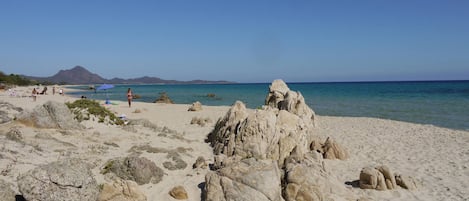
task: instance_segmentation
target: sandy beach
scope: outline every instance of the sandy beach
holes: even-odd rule
[[[100,103],[118,116],[123,116],[127,119],[146,119],[157,127],[135,125],[131,129],[116,125],[108,125],[91,120],[82,122],[83,129],[71,130],[35,128],[13,121],[0,125],[1,152],[0,157],[0,178],[10,184],[15,193],[20,194],[17,184],[18,176],[40,165],[52,162],[65,157],[81,158],[91,164],[93,175],[99,185],[109,181],[101,172],[107,160],[135,153],[152,161],[165,172],[161,181],[155,184],[145,184],[137,186],[149,200],[176,200],[167,193],[175,186],[183,186],[187,193],[189,201],[201,201],[206,174],[210,172],[210,168],[192,168],[198,156],[204,157],[209,165],[215,162],[212,147],[205,140],[219,118],[224,116],[231,106],[203,106],[202,111],[188,112],[190,105],[178,104],[164,104],[133,102],[130,109],[126,102],[116,101],[106,106],[102,100]],[[324,160],[326,170],[344,185],[349,195],[346,200],[469,200],[469,132],[424,125],[375,118],[318,116],[314,133],[324,138],[331,137],[346,149],[350,158],[343,160]],[[400,188],[384,191],[361,189],[352,184],[359,179],[360,171],[363,167],[385,165],[395,172],[411,176],[418,182],[418,188],[412,191]],[[8,91],[0,91],[0,102],[6,102],[26,110],[30,110],[49,101],[55,101],[60,103],[73,102],[76,98],[54,94],[50,90],[47,95],[38,95],[36,102],[29,96],[33,87],[16,87],[16,96],[11,96]],[[164,162],[177,163],[177,160],[171,158],[170,153],[176,153],[186,166],[172,170],[165,168]],[[19,130],[23,138],[20,142],[7,139],[6,134],[13,128]],[[211,119],[206,126],[201,126],[190,122],[195,117]],[[148,147],[159,148],[157,152],[148,151]]]

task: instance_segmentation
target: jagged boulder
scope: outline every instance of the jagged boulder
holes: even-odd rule
[[[280,110],[269,108],[262,110],[257,110],[249,114],[249,113],[242,102],[236,102],[224,117],[218,121],[213,132],[209,136],[209,140],[214,148],[214,154],[223,154],[229,157],[236,155],[242,158],[253,157],[259,159],[272,159],[278,161],[279,165],[283,165],[283,161],[294,149],[301,155],[309,151],[309,143],[313,136],[313,129],[311,121],[305,121],[296,115],[284,110]]]
[[[72,129],[80,129],[84,127],[75,120],[73,115],[65,104],[52,101],[49,101],[44,104],[37,106],[31,111],[24,111],[17,115],[17,120],[25,124],[40,128],[49,128]]]
[[[273,108],[277,108],[281,110],[285,110],[298,116],[301,118],[310,119],[314,125],[316,124],[315,119],[316,119],[314,111],[306,104],[304,98],[300,92],[291,91],[286,84],[286,83],[281,80],[274,80],[269,88],[269,93],[266,98],[265,105]]]
[[[111,183],[104,183],[101,191],[98,198],[98,201],[146,201],[147,199],[145,195],[139,188],[137,183],[133,181],[127,180],[118,179],[114,179]]]
[[[188,111],[201,111],[202,109],[202,104],[198,101],[197,101],[193,103],[192,104],[189,108]]]
[[[163,170],[161,168],[157,167],[155,163],[143,157],[132,156],[128,156],[128,157],[112,159],[107,162],[104,167],[101,173],[105,174],[111,172],[115,173],[119,177],[125,180],[131,180],[136,182],[140,185],[150,183],[150,182],[155,184],[161,181],[164,174]]]
[[[281,183],[280,179],[281,173],[276,162],[271,160],[257,160],[253,158],[245,159],[223,168],[216,173],[208,173],[206,176],[206,182],[205,189],[207,201],[245,200],[268,201],[282,201],[284,200],[281,195]]]
[[[96,180],[94,178],[89,166],[83,161],[79,159],[66,159],[39,166],[19,176],[17,180],[19,190],[25,199],[32,201],[36,200],[47,201],[54,201],[58,200],[67,201],[94,201],[98,198],[99,190]]]
[[[0,196],[1,200],[6,201],[15,201],[15,193],[12,189],[10,184],[5,181],[1,179],[0,180]]]

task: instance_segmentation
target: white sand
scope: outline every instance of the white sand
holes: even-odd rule
[[[93,172],[99,184],[106,181],[99,172],[106,161],[112,158],[130,155],[129,149],[136,145],[146,145],[173,150],[180,147],[188,151],[179,154],[188,166],[182,170],[169,170],[163,167],[163,162],[172,160],[166,158],[167,153],[150,153],[144,152],[140,155],[154,161],[165,173],[162,181],[157,184],[147,184],[139,186],[149,200],[175,200],[168,195],[168,191],[175,186],[182,185],[188,192],[189,200],[201,200],[201,187],[208,169],[194,170],[192,166],[198,156],[204,156],[210,164],[214,160],[211,148],[204,140],[219,117],[223,116],[229,107],[203,106],[203,110],[198,112],[188,112],[189,105],[175,104],[176,105],[133,102],[131,109],[126,102],[113,101],[117,105],[104,105],[118,115],[125,114],[128,119],[148,119],[159,127],[166,127],[177,132],[177,135],[160,136],[152,130],[144,127],[135,127],[137,132],[126,131],[118,126],[112,126],[90,121],[83,123],[87,129],[74,131],[61,131],[54,129],[40,129],[28,127],[14,122],[0,125],[0,178],[15,185],[17,176],[40,164],[51,162],[63,157],[77,157],[82,158],[95,165]],[[469,132],[395,121],[369,118],[329,117],[319,116],[318,135],[332,137],[349,151],[351,157],[345,161],[335,160],[326,160],[326,165],[330,172],[334,175],[359,198],[367,198],[371,200],[469,200]],[[415,192],[402,189],[386,191],[364,190],[345,184],[358,179],[362,167],[384,164],[396,172],[412,176],[421,181],[422,185]],[[0,92],[0,100],[27,109],[31,109],[50,100],[65,102],[76,100],[69,96],[52,95],[52,87],[47,95],[39,95],[35,103],[28,97],[10,97],[7,92]],[[18,127],[23,135],[25,144],[5,139],[5,135],[12,127]],[[192,117],[209,117],[213,122],[205,127],[190,124]],[[16,88],[18,94],[29,96],[33,87]],[[116,143],[119,147],[108,146],[103,143]],[[133,113],[138,108],[141,113]]]

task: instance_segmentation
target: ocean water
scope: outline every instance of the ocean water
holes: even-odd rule
[[[288,83],[289,89],[301,92],[307,104],[319,115],[336,116],[373,117],[425,124],[431,124],[442,127],[465,130],[469,130],[469,81],[420,81],[416,82],[358,82],[326,83]],[[142,99],[137,99],[133,101],[153,102],[161,92],[166,92],[175,103],[188,104],[198,101],[205,105],[231,105],[237,100],[241,100],[250,108],[256,108],[264,104],[270,83],[262,84],[236,84],[214,85],[117,85],[113,88],[105,91],[93,91],[87,90],[71,94],[77,97],[84,95],[88,98],[102,100],[106,99],[126,101],[126,92],[128,87],[132,88],[133,93],[140,95]],[[215,94],[215,97],[209,97],[208,94]],[[83,86],[75,86],[79,88],[87,88]]]

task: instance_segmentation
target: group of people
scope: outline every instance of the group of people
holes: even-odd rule
[[[47,95],[47,87],[43,87],[45,88],[40,92],[35,88],[33,88],[32,93],[33,101],[36,101],[37,97],[37,95]],[[63,96],[64,95],[64,91],[61,87],[59,90],[59,94]],[[56,91],[55,85],[52,89],[52,94],[55,95]]]
[[[39,91],[35,89],[37,88],[33,88],[32,93],[33,101],[36,101],[38,93],[39,94],[46,94],[47,88],[48,87],[44,87],[44,90],[40,93],[37,92]],[[133,96],[131,88],[128,88],[127,93],[127,98],[129,107],[131,107],[131,103],[132,103]],[[62,88],[59,89],[59,94],[62,95],[64,95],[64,92]],[[56,88],[54,86],[52,90],[53,95],[55,95]],[[82,98],[82,99],[87,97],[84,96],[80,97]]]

